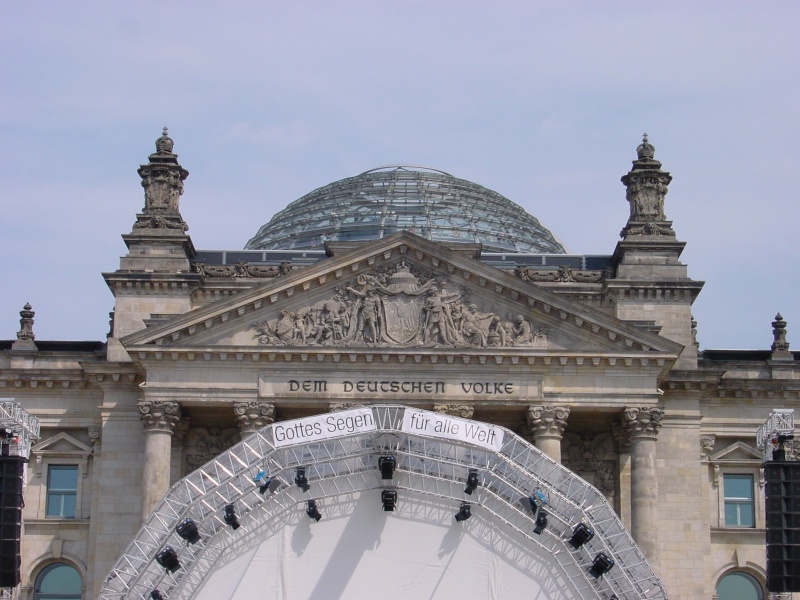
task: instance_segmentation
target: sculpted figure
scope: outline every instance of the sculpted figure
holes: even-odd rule
[[[454,344],[457,340],[457,333],[448,304],[455,302],[460,294],[445,297],[437,285],[433,285],[430,294],[427,298],[423,309],[426,313],[422,339],[425,344],[437,343]]]
[[[533,337],[530,323],[525,320],[522,315],[518,315],[515,320],[515,325],[513,329],[514,337],[514,346],[531,346],[533,339]]]
[[[373,287],[369,287],[363,292],[350,287],[346,289],[360,298],[361,298],[361,305],[358,313],[356,329],[356,339],[362,339],[367,342],[376,343],[381,339],[380,326],[380,299],[376,291]]]

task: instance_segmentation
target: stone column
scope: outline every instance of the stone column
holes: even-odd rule
[[[169,489],[170,484],[171,440],[174,428],[182,416],[180,406],[177,402],[161,401],[145,401],[138,404],[140,414],[146,433],[145,440],[142,497],[142,517],[145,521]]]
[[[275,405],[271,403],[255,401],[249,402],[238,402],[234,404],[234,412],[236,416],[236,420],[239,427],[242,439],[256,432],[262,428],[274,422],[275,409]]]
[[[557,462],[561,463],[561,441],[567,424],[570,408],[566,406],[542,405],[533,405],[528,407],[527,421],[536,446],[545,454]]]
[[[653,567],[658,567],[659,561],[658,530],[658,482],[656,470],[656,438],[661,427],[664,412],[661,408],[644,407],[626,408],[622,413],[621,420],[630,440],[631,472],[631,534]]]

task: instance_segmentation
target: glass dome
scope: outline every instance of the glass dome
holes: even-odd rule
[[[367,171],[357,176],[340,180],[315,190],[293,202],[273,217],[246,245],[247,250],[322,249],[326,241],[357,241],[378,239],[404,229],[433,241],[481,243],[483,252],[549,254],[563,254],[567,251],[554,235],[521,207],[494,191],[444,172],[423,167],[391,166]]]

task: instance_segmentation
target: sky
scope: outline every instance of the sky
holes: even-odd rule
[[[575,254],[612,254],[629,211],[620,179],[629,169],[645,131],[665,169],[674,176],[664,206],[679,239],[688,243],[682,257],[692,278],[707,282],[693,308],[701,349],[770,348],[772,319],[779,310],[788,322],[788,340],[800,351],[800,284],[794,251],[800,216],[797,146],[800,134],[800,2],[747,2],[706,0],[702,2],[395,0],[172,2],[11,2],[0,4],[0,339],[13,339],[19,328],[19,310],[29,301],[36,313],[34,330],[38,340],[105,340],[113,298],[100,273],[115,271],[126,248],[120,236],[129,231],[145,200],[136,169],[146,161],[163,126],[168,127],[181,163],[190,173],[180,207],[196,249],[239,249],[281,208],[319,186],[386,164],[432,166],[501,193],[533,214]]]

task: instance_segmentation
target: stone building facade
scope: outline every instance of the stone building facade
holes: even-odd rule
[[[720,581],[748,585],[764,598],[765,554],[762,458],[754,432],[774,408],[799,407],[800,363],[786,340],[786,323],[779,314],[773,324],[773,348],[753,351],[699,351],[691,307],[703,287],[680,261],[683,246],[664,210],[670,178],[645,137],[623,182],[631,212],[612,255],[580,258],[560,252],[545,229],[535,234],[548,243],[546,252],[493,250],[478,237],[448,237],[403,224],[377,235],[321,235],[318,249],[252,249],[222,253],[196,251],[178,207],[186,176],[165,130],[147,164],[140,168],[146,203],[123,240],[129,249],[116,270],[102,274],[116,300],[109,336],[104,342],[37,341],[32,306],[23,307],[17,340],[0,343],[0,386],[41,421],[42,437],[32,450],[25,494],[22,583],[19,598],[34,599],[41,583],[63,566],[75,570],[83,598],[96,597],[110,568],[171,484],[256,430],[271,423],[374,402],[394,402],[500,425],[515,431],[599,489],[608,498],[675,598],[716,598]],[[436,174],[439,181],[507,209],[525,212],[477,185]],[[386,177],[394,181],[425,179],[426,174],[402,168]]]

